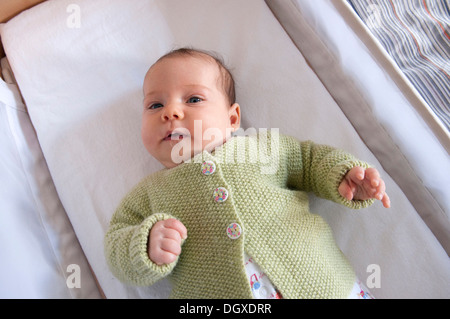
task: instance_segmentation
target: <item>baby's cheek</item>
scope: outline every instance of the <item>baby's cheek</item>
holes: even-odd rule
[[[142,142],[147,149],[151,148],[151,139],[148,135],[146,131],[143,129],[141,132],[141,136]]]
[[[156,142],[153,136],[147,132],[143,131],[141,135],[142,141],[143,144],[147,151],[153,156],[157,155],[157,153]]]

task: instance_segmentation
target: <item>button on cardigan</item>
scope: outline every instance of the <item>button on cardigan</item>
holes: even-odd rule
[[[279,134],[268,134],[262,139],[261,134],[253,137],[233,137],[212,153],[205,151],[197,155],[189,161],[170,169],[164,169],[145,178],[125,196],[113,216],[105,238],[105,253],[110,269],[118,279],[134,285],[150,285],[169,275],[173,284],[171,298],[252,298],[252,292],[244,269],[244,252],[252,256],[284,298],[346,298],[353,286],[355,274],[345,257],[335,243],[331,229],[322,217],[309,211],[307,191],[352,208],[368,207],[373,201],[349,201],[338,194],[338,186],[347,171],[355,166],[366,167],[370,166],[343,151],[308,141],[300,142],[293,138]],[[150,260],[147,253],[148,235],[153,225],[158,221],[175,217],[187,227],[188,237],[182,244],[182,252],[174,263],[158,266]],[[234,223],[240,226],[241,235],[231,238],[227,235],[228,227]],[[226,200],[216,201],[214,195],[217,189],[226,190]],[[208,163],[211,174],[205,174],[204,161]],[[263,145],[260,141],[266,141],[268,145]]]

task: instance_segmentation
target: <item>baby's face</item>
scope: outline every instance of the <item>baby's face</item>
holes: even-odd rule
[[[144,145],[151,155],[168,168],[178,165],[181,157],[183,161],[204,150],[210,151],[222,144],[230,137],[231,132],[239,128],[240,122],[240,111],[238,103],[230,106],[219,80],[221,75],[219,68],[215,63],[196,57],[169,57],[163,59],[151,67],[144,80],[144,106],[142,122],[142,137]]]

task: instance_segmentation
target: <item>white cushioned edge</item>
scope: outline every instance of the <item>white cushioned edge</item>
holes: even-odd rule
[[[66,214],[59,200],[33,128],[16,86],[0,80],[1,148],[2,155],[0,173],[2,184],[0,199],[2,210],[0,217],[0,260],[0,298],[99,298],[100,294],[85,257]],[[72,286],[76,282],[74,277],[68,276],[79,274],[79,288]],[[79,272],[67,267],[70,265],[79,265]]]

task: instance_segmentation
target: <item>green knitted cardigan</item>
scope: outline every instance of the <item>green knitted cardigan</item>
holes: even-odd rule
[[[234,137],[212,153],[204,152],[175,167],[157,172],[142,180],[122,201],[112,218],[105,239],[105,253],[110,269],[116,277],[128,284],[148,286],[169,275],[173,285],[171,298],[252,298],[252,291],[244,269],[244,251],[253,258],[285,298],[347,298],[355,281],[355,275],[350,265],[335,243],[330,226],[319,216],[309,211],[307,192],[312,192],[319,196],[345,205],[351,208],[368,207],[373,201],[349,201],[339,195],[337,188],[346,173],[353,166],[369,167],[367,164],[340,150],[310,142],[300,142],[289,136],[268,134],[265,138],[270,144],[263,148],[262,137]],[[188,235],[182,246],[182,253],[174,263],[158,266],[150,260],[147,253],[148,236],[152,226],[158,221],[176,217],[187,227]],[[237,239],[228,238],[226,231],[229,224],[235,222],[242,226],[242,235]],[[214,200],[213,193],[218,186],[228,189],[229,197],[226,201],[219,203]],[[202,161],[214,161],[217,170],[212,175],[203,175],[202,170]],[[275,165],[275,169],[269,170],[270,165]]]

